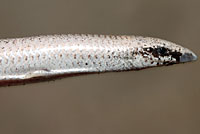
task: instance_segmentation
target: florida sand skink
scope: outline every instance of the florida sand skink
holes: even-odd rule
[[[113,71],[117,71],[136,70],[151,67],[181,63],[197,60],[197,56],[193,52],[188,49],[171,42],[156,38],[136,36],[120,36],[98,35],[89,35],[79,34],[73,35],[70,34],[66,35],[57,35],[41,36],[10,39],[0,39],[0,85],[8,85],[11,83],[18,83],[31,80],[31,79],[40,78],[44,79],[52,77],[75,74],[90,73]]]

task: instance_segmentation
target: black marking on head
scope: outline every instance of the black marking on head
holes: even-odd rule
[[[157,58],[167,56],[172,56],[170,57],[175,58],[177,62],[180,62],[180,56],[182,56],[182,53],[175,51],[173,51],[167,48],[163,47],[159,47],[155,48],[150,47],[148,48],[144,48],[143,50],[147,52],[152,54],[153,56]]]
[[[154,48],[150,47],[148,48],[144,48],[144,51],[148,51],[146,52],[153,53],[151,54],[155,57],[163,56],[161,57],[165,56],[169,56],[169,52],[168,54],[169,50],[169,49],[164,48],[166,47],[160,47]]]
[[[176,52],[169,52],[169,53],[172,57],[176,59],[176,61],[180,62],[180,58],[182,55],[182,53],[178,52],[174,51]]]

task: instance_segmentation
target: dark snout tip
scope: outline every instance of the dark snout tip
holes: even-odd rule
[[[180,58],[180,62],[187,62],[196,61],[198,58],[196,54],[192,52],[190,53],[184,53]]]

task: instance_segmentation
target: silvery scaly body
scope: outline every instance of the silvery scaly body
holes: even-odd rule
[[[24,80],[39,77],[47,78],[48,77],[66,74],[73,74],[114,71],[118,71],[140,69],[164,65],[169,65],[177,63],[192,61],[197,59],[197,57],[193,52],[188,49],[168,41],[155,38],[136,36],[120,36],[98,35],[73,35],[69,34],[67,35],[57,35],[41,36],[10,39],[4,39],[0,40],[0,80],[7,81]]]

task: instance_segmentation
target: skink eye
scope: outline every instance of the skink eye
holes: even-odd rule
[[[164,47],[160,47],[154,48],[148,47],[150,48],[145,48],[144,51],[146,51],[150,53],[153,53],[151,54],[155,57],[163,56],[161,57],[165,56],[169,56],[169,52],[170,50]]]
[[[167,49],[163,47],[159,47],[156,49],[158,54],[161,56],[168,56],[169,55]]]

